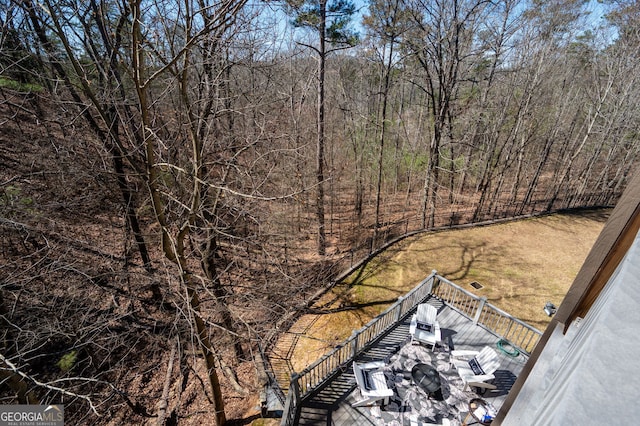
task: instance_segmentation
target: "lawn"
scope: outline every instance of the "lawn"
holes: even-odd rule
[[[302,334],[293,352],[292,365],[297,372],[320,357],[385,309],[399,297],[405,294],[435,269],[438,273],[475,294],[486,297],[490,303],[543,331],[550,320],[542,309],[547,300],[559,306],[609,216],[609,209],[574,213],[564,213],[477,227],[420,234],[403,240],[389,248],[352,274],[315,305],[319,313],[305,316],[291,330]],[[484,288],[476,290],[469,284],[478,281]]]

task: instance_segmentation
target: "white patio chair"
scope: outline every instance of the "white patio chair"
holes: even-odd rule
[[[450,426],[451,424],[450,420],[446,418],[443,418],[441,424],[437,423],[432,423],[420,422],[414,419],[410,420],[410,426]]]
[[[430,345],[434,350],[436,343],[441,342],[441,332],[439,324],[437,320],[437,308],[424,302],[423,304],[418,305],[416,313],[412,317],[409,331],[411,335],[412,344],[415,341]]]
[[[485,390],[489,389],[493,390],[497,388],[493,383],[488,383],[496,378],[493,373],[497,370],[500,364],[498,354],[491,347],[487,346],[480,351],[460,350],[455,350],[451,352],[451,362],[455,367],[459,375],[465,384],[464,390],[466,390],[471,386]]]
[[[389,397],[393,396],[393,390],[388,387],[384,373],[379,369],[385,365],[383,361],[376,361],[363,364],[353,363],[353,369],[356,381],[363,399],[351,405],[354,407],[360,407],[374,404],[381,400],[384,406],[389,403]]]

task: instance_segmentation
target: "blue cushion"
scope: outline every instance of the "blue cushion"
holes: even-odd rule
[[[433,326],[434,325],[425,323],[419,322],[418,321],[416,326],[418,330],[427,331],[425,332],[432,333],[433,331]]]
[[[467,363],[469,364],[469,365],[471,369],[475,375],[484,375],[485,373],[484,371],[479,364],[477,359],[475,357]]]

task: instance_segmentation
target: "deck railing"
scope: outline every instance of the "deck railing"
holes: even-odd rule
[[[437,276],[431,291],[433,295],[477,324],[487,329],[508,342],[522,352],[529,355],[537,343],[542,333],[534,327],[521,321],[487,302],[486,298],[477,296],[441,276]]]
[[[373,345],[375,341],[430,295],[437,297],[452,308],[509,342],[523,352],[529,354],[541,336],[541,332],[486,302],[486,298],[481,298],[465,290],[434,272],[426,278],[411,291],[359,330],[355,331],[344,343],[301,372],[292,375],[283,413],[281,425],[286,426],[298,424],[301,402],[316,389],[350,366],[355,357]]]

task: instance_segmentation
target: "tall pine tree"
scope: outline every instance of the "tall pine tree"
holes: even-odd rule
[[[324,170],[325,130],[325,67],[327,55],[334,51],[353,47],[358,41],[358,35],[350,26],[355,10],[354,4],[348,0],[337,0],[333,1],[321,0],[288,0],[287,5],[289,13],[294,17],[293,22],[295,26],[309,29],[318,35],[318,44],[314,45],[299,43],[315,52],[318,58],[317,144],[316,171],[317,188],[316,197],[316,210],[318,225],[318,254],[323,256],[326,252],[326,243],[324,203],[324,183],[325,179]]]

